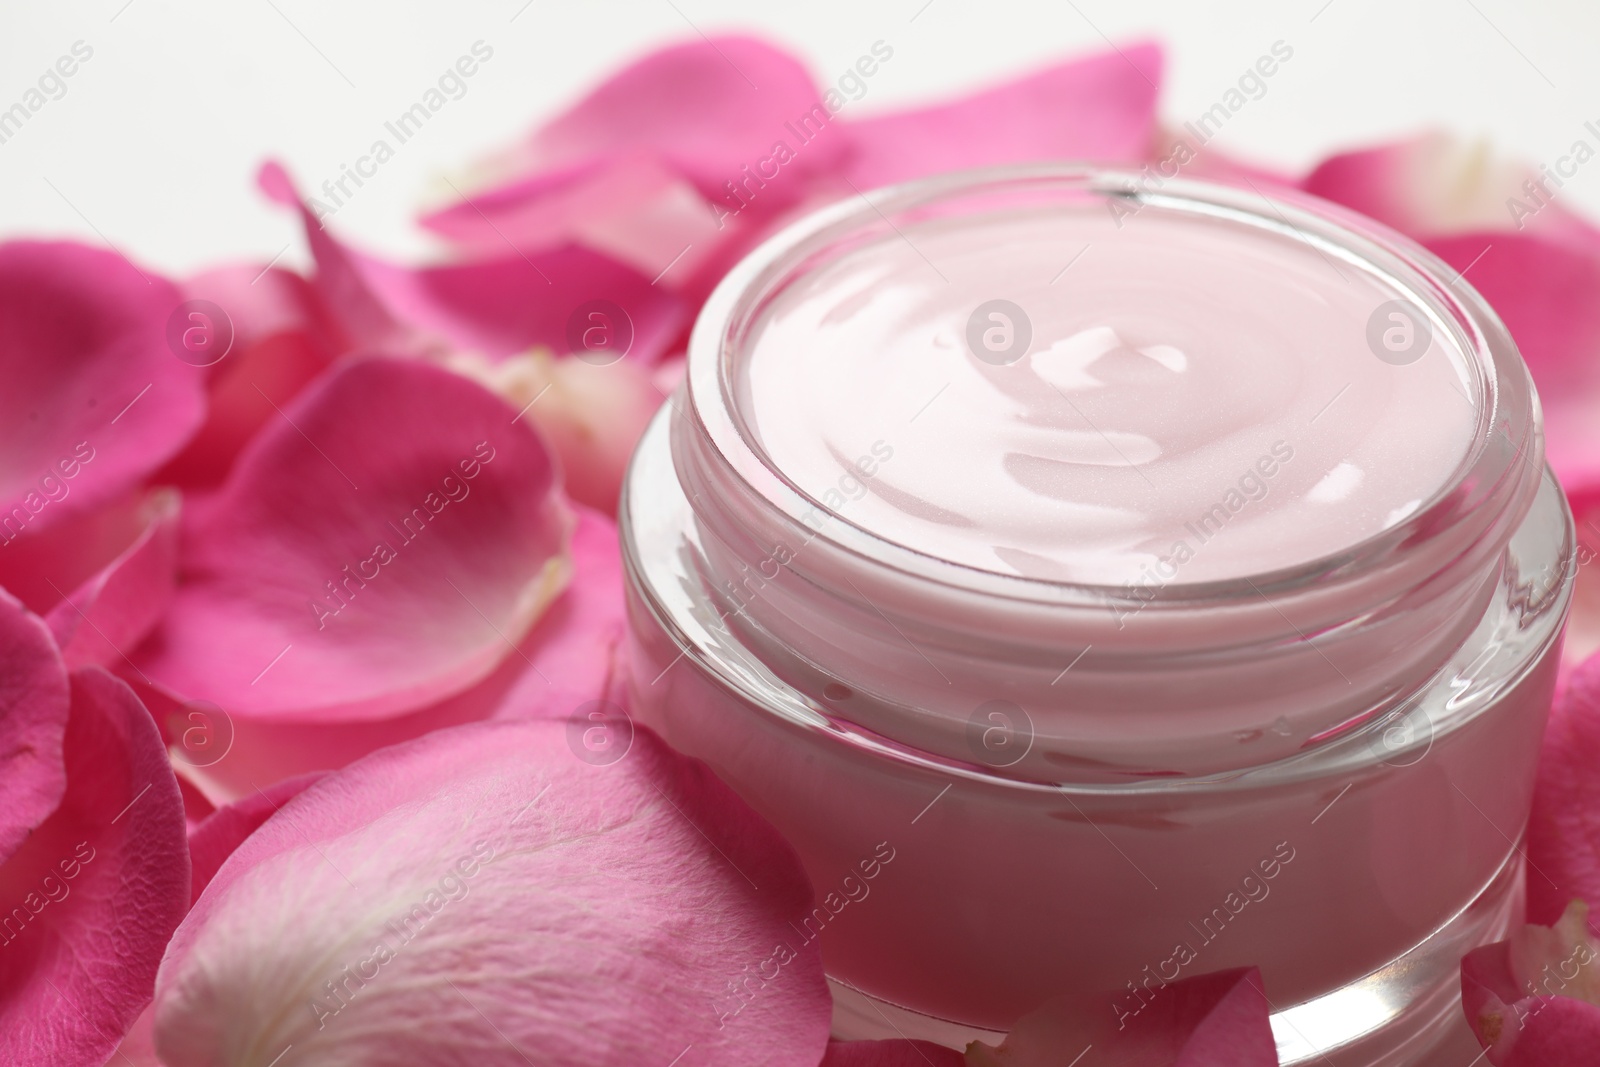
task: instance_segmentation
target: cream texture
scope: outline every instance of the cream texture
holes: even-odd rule
[[[1288,227],[1282,233],[1225,219],[1181,216],[1151,206],[1117,220],[1098,205],[909,224],[799,276],[779,292],[754,324],[733,390],[744,420],[773,467],[819,504],[886,540],[981,570],[1047,580],[1116,586],[1203,582],[1255,575],[1323,558],[1399,523],[1444,487],[1470,450],[1477,416],[1466,361],[1437,323],[1419,357],[1399,365],[1376,355],[1368,340],[1372,318],[1400,294],[1371,272],[1308,244]],[[990,301],[1010,301],[1025,316],[990,317]]]

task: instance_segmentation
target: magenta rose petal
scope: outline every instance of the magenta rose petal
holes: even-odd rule
[[[634,269],[588,248],[568,246],[549,250],[506,254],[484,261],[408,269],[365,258],[360,268],[373,291],[407,323],[447,339],[456,348],[499,358],[541,345],[562,356],[585,351],[570,344],[574,336],[581,342],[585,330],[593,328],[628,338],[627,359],[648,364],[658,361],[681,334],[689,318],[684,302]],[[602,348],[600,358],[610,360],[611,352]],[[604,317],[591,323],[590,312]]]
[[[470,1062],[488,1067],[523,1067],[533,1057],[544,1067],[635,1067],[693,1050],[694,1062],[709,1067],[814,1067],[824,1052],[831,1009],[815,944],[800,944],[788,921],[811,905],[810,887],[792,850],[702,765],[678,756],[644,729],[621,760],[599,767],[576,758],[562,723],[482,723],[445,731],[371,755],[307,788],[243,842],[222,867],[171,942],[156,998],[156,1045],[169,1067],[198,1067],[246,1056],[283,1067],[337,1062],[411,1064]]]
[[[210,700],[234,716],[305,722],[383,718],[415,710],[470,687],[501,663],[567,580],[569,519],[550,456],[538,436],[499,399],[459,375],[416,361],[372,358],[345,363],[292,405],[248,447],[217,494],[190,507],[184,519],[183,579],[162,622],[134,658],[144,677],[181,700]]]
[[[1544,740],[1528,834],[1527,914],[1530,922],[1546,924],[1557,921],[1573,898],[1600,903],[1600,781],[1594,769],[1600,765],[1600,657],[1593,657],[1575,671],[1556,705]]]
[[[1142,998],[1129,991],[1090,995],[1067,995],[1046,1003],[1020,1020],[998,1049],[975,1041],[966,1051],[970,1067],[1058,1067],[1079,1057],[1078,1067],[1103,1067],[1225,1064],[1229,1067],[1277,1067],[1278,1057],[1270,1023],[1270,1010],[1256,968],[1215,972],[1182,979],[1146,992]]]
[[[188,838],[191,861],[191,901],[197,900],[223,863],[242,843],[286,803],[323,776],[323,772],[311,772],[282,780],[244,796],[240,800],[217,809],[190,830]]]
[[[48,612],[47,620],[69,668],[93,664],[117,670],[123,664],[126,651],[134,649],[156,623],[175,589],[181,497],[173,490],[157,490],[139,504],[144,527],[129,546]]]
[[[925,1041],[895,1039],[876,1041],[831,1041],[819,1067],[964,1067],[966,1059],[960,1052]]]
[[[621,565],[615,525],[606,517],[577,506],[578,519],[570,547],[574,577],[527,634],[490,675],[467,690],[415,711],[385,719],[342,722],[287,721],[237,717],[232,720],[233,742],[224,759],[185,773],[202,780],[206,796],[215,802],[248,801],[259,790],[287,777],[342,767],[378,749],[411,740],[435,730],[493,718],[568,718],[593,701],[622,706],[624,682],[617,659],[626,627],[621,578]],[[153,693],[146,700],[160,718],[183,709]]]
[[[659,359],[684,331],[689,311],[680,299],[631,266],[585,247],[525,248],[503,237],[490,258],[414,269],[391,264],[359,252],[337,240],[304,204],[280,165],[269,163],[261,169],[261,184],[275,200],[299,210],[317,267],[314,285],[341,328],[347,347],[440,356],[450,351],[469,351],[498,359],[540,345],[564,356],[573,351],[572,338],[582,338],[594,309],[606,316],[602,328],[627,341],[618,353],[649,364]]]
[[[0,245],[0,405],[0,426],[4,435],[0,464],[0,544],[116,499],[174,454],[199,424],[204,413],[202,372],[176,357],[167,341],[167,322],[182,300],[172,283],[137,268],[117,254],[76,244],[17,241]]]
[[[542,127],[533,137],[526,154],[538,168],[569,167],[622,153],[647,152],[692,181],[707,199],[726,197],[726,183],[742,179],[742,169],[770,156],[773,142],[787,133],[786,123],[796,122],[825,106],[825,92],[796,58],[752,37],[722,36],[655,51],[612,76],[567,112]],[[826,173],[849,151],[842,139],[822,136],[804,144],[784,170],[796,175]],[[786,179],[762,191],[775,199],[798,199],[798,183]]]
[[[96,1067],[105,1062],[151,997],[157,970],[166,943],[189,905],[189,867],[182,800],[152,719],[126,685],[97,668],[86,668],[71,675],[71,712],[64,745],[67,786],[58,809],[0,869],[9,909],[0,944],[0,1061],[19,1067]]]
[[[69,693],[67,672],[46,625],[11,597],[0,590],[0,863],[4,862],[55,809],[67,785],[62,749],[68,716]]]
[[[1600,304],[1594,297],[1600,290],[1600,239],[1586,246],[1530,234],[1487,232],[1427,240],[1429,248],[1465,275],[1505,322],[1536,382],[1544,415],[1546,456],[1570,495],[1600,491],[1600,364]]]
[[[1059,65],[950,104],[849,122],[846,128],[855,151],[844,170],[861,189],[948,170],[1037,160],[1074,159],[1111,163],[1143,161],[1153,147],[1158,131],[1156,106],[1163,61],[1160,47],[1142,44]]]

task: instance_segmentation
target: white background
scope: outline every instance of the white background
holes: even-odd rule
[[[481,2],[328,3],[311,0],[98,0],[82,3],[0,0],[0,110],[10,106],[78,39],[95,55],[0,151],[0,236],[69,235],[109,242],[138,260],[176,274],[222,258],[305,262],[293,218],[263,201],[253,181],[260,160],[274,155],[310,190],[367,150],[385,121],[408,106],[479,38],[495,49],[462,98],[451,102],[338,215],[337,230],[370,249],[416,257],[432,247],[411,221],[418,204],[442,198],[440,174],[460,174],[476,157],[512,140],[624,61],[663,43],[731,29],[759,33],[806,57],[820,81],[830,81],[881,37],[896,49],[851,115],[959,94],[1079,53],[1154,37],[1169,46],[1163,115],[1178,122],[1204,111],[1278,38],[1296,50],[1267,93],[1226,124],[1214,147],[1281,167],[1302,168],[1332,150],[1441,127],[1537,162],[1554,161],[1600,113],[1600,5],[1593,0],[1171,0],[1136,4],[1105,0],[816,0],[783,4],[749,0],[496,0]],[[1568,182],[1562,198],[1600,215],[1600,163]]]

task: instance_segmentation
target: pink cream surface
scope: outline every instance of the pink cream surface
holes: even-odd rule
[[[1253,575],[1318,559],[1396,525],[1444,487],[1469,450],[1476,419],[1465,360],[1437,327],[1421,357],[1399,366],[1376,357],[1367,340],[1369,318],[1397,294],[1376,277],[1288,233],[1154,213],[1116,218],[1097,207],[919,224],[846,253],[784,287],[754,324],[739,392],[748,427],[775,468],[818,503],[847,498],[847,520],[887,540],[979,570],[1085,584],[1201,582]],[[1012,301],[1031,323],[1031,342],[1020,359],[1000,366],[977,357],[967,341],[969,316],[995,298]],[[894,454],[866,478],[856,465],[880,441]]]

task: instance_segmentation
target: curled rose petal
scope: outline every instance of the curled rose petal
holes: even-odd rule
[[[1021,1019],[998,1049],[974,1041],[966,1051],[970,1067],[1054,1067],[1080,1057],[1077,1067],[1170,1067],[1174,1065],[1227,1065],[1231,1067],[1277,1067],[1278,1058],[1259,972],[1251,968],[1216,972],[1182,979],[1147,992],[1149,1000],[1127,992],[1093,995],[1068,995],[1049,1002]]]
[[[1399,142],[1335,155],[1321,162],[1301,183],[1304,190],[1352,208],[1414,237],[1439,236],[1467,231],[1529,230],[1557,237],[1568,233],[1591,240],[1598,235],[1592,226],[1556,202],[1530,195],[1529,185],[1540,178],[1534,168],[1495,157],[1487,142],[1466,143],[1440,131]]]
[[[1600,763],[1600,657],[1591,658],[1572,675],[1551,716],[1543,744],[1528,832],[1528,917],[1533,923],[1556,923],[1572,900],[1600,901],[1600,779],[1594,771]]]
[[[646,150],[619,150],[616,155],[546,172],[537,169],[525,176],[512,171],[501,184],[463,195],[451,187],[451,204],[424,217],[421,223],[448,238],[466,253],[486,257],[503,255],[508,243],[528,254],[573,244],[600,251],[674,291],[684,276],[698,269],[723,240],[716,214],[694,185]],[[505,166],[527,165],[520,157]]]
[[[280,165],[268,164],[261,171],[261,184],[273,198],[300,211],[317,268],[315,286],[343,333],[347,348],[440,357],[464,350],[498,359],[539,345],[566,354],[589,326],[589,315],[599,309],[622,355],[647,363],[654,362],[680,336],[689,315],[681,300],[628,265],[589,248],[571,245],[525,249],[502,235],[494,256],[415,269],[391,264],[359,252],[338,241],[301,200]]]
[[[601,766],[577,758],[563,723],[472,724],[383,750],[309,787],[243,842],[217,874],[173,940],[158,982],[155,1044],[169,1067],[279,1059],[278,1067],[339,1062],[378,1065],[457,1063],[524,1067],[531,1056],[547,1067],[628,1067],[669,1059],[691,1045],[698,1065],[814,1067],[824,1051],[831,1008],[815,943],[802,943],[788,922],[811,904],[810,888],[790,848],[702,765],[677,756],[642,728],[622,758]]]
[[[155,625],[175,589],[180,496],[173,490],[157,490],[138,502],[143,528],[122,552],[51,609],[46,617],[69,668],[93,664],[114,668],[124,662],[125,650],[132,650]]]
[[[61,750],[69,708],[68,674],[45,623],[4,592],[0,590],[0,862],[4,862],[55,809],[67,785]]]
[[[905,1040],[883,1040],[879,1041],[832,1041],[819,1067],[963,1067],[967,1060],[961,1053],[946,1047],[923,1041]]]
[[[71,710],[64,746],[67,787],[58,809],[0,869],[0,1020],[0,1061],[19,1067],[97,1067],[107,1059],[151,997],[160,956],[189,903],[189,867],[182,801],[155,727],[128,687],[96,667],[72,674]]]
[[[741,179],[743,168],[771,155],[773,142],[787,134],[786,124],[810,117],[813,109],[825,107],[825,93],[796,58],[758,40],[739,36],[722,36],[655,51],[613,75],[572,108],[537,131],[526,150],[526,163],[543,170],[645,150],[693,182],[708,199],[724,195],[727,183]],[[785,167],[795,173],[823,173],[838,164],[848,147],[836,139],[820,138]],[[785,196],[780,183],[774,183],[773,199]]]
[[[194,503],[185,516],[181,583],[160,625],[134,658],[142,676],[183,701],[209,700],[235,716],[305,722],[381,718],[412,711],[466,689],[489,673],[513,649],[569,577],[566,549],[570,523],[548,452],[536,435],[501,400],[459,375],[416,361],[373,358],[346,363],[284,411],[283,416],[251,443],[216,496]]]
[[[1517,929],[1507,940],[1474,950],[1462,962],[1463,1005],[1467,1019],[1491,1063],[1499,1067],[1578,1067],[1591,1063],[1600,1034],[1600,946],[1588,929],[1587,906],[1575,900],[1554,927],[1531,925]]]
[[[1157,133],[1156,103],[1164,58],[1158,45],[1141,44],[1058,65],[957,102],[848,122],[847,129],[854,152],[845,167],[850,179],[863,188],[966,167],[1052,159],[1075,159],[1102,162],[1143,162],[1154,145]]]
[[[190,831],[188,836],[191,861],[191,902],[196,901],[221,866],[238,846],[290,800],[323,776],[322,772],[313,772],[284,779],[247,795],[214,811]]]
[[[200,423],[204,410],[201,371],[179,359],[168,346],[167,322],[182,300],[176,288],[162,278],[142,272],[117,254],[74,244],[18,241],[0,246],[0,407],[0,547],[28,531],[42,531],[63,519],[121,497],[175,453]]]

